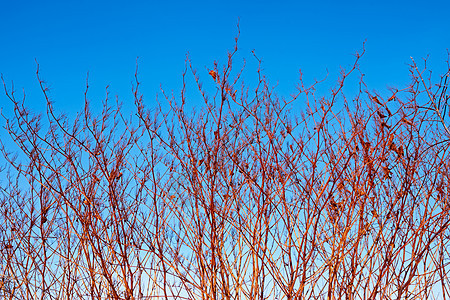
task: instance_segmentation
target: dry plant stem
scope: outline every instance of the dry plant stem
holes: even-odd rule
[[[413,64],[414,71],[417,73],[417,78],[419,79],[423,86],[432,105],[432,108],[428,108],[433,110],[436,114],[436,115],[443,126],[448,136],[449,135],[450,137],[450,131],[445,122],[440,110],[440,108],[437,103],[437,100],[440,104],[441,102],[445,96],[447,96],[446,100],[445,105],[447,105],[448,95],[444,95],[446,90],[447,84],[446,86],[446,81],[449,75],[449,71],[445,76],[445,81],[444,85],[445,89],[443,89],[443,93],[441,93],[439,99],[435,99],[435,96],[431,95],[430,89],[426,84],[422,75],[423,72],[420,72],[413,58],[411,57]]]

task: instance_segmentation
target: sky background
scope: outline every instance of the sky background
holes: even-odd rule
[[[364,40],[366,52],[360,64],[370,89],[384,92],[388,86],[403,87],[409,82],[408,64],[412,55],[418,62],[429,54],[429,66],[437,73],[444,71],[450,42],[449,1],[186,1],[1,1],[0,20],[1,40],[0,45],[0,72],[9,87],[12,81],[20,99],[23,89],[26,94],[26,104],[34,110],[44,110],[44,101],[36,79],[36,59],[40,65],[41,76],[48,84],[56,108],[65,111],[77,111],[83,106],[87,72],[90,85],[89,99],[95,104],[101,103],[108,84],[111,98],[117,97],[126,104],[132,103],[132,88],[137,57],[142,91],[146,103],[152,107],[161,87],[178,97],[187,52],[203,81],[208,79],[207,70],[213,67],[213,62],[226,63],[226,52],[234,47],[238,21],[240,25],[239,54],[235,60],[238,67],[246,58],[249,80],[255,75],[256,63],[251,54],[252,49],[263,62],[263,71],[281,96],[287,97],[295,92],[301,68],[305,81],[311,83],[315,78],[320,79],[328,73],[328,81],[335,82],[340,67],[349,67],[354,60],[354,54],[361,51]],[[4,114],[9,114],[11,106],[3,91],[0,102]],[[193,106],[200,105],[200,99],[192,97]]]

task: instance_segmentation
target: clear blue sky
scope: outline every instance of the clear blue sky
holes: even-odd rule
[[[146,102],[151,106],[161,84],[168,91],[173,90],[178,96],[185,57],[189,51],[193,63],[200,73],[212,67],[215,59],[225,64],[227,50],[232,48],[237,31],[236,25],[239,18],[241,31],[239,64],[243,56],[247,59],[249,68],[253,68],[252,49],[263,59],[263,68],[271,83],[278,84],[278,92],[286,97],[295,90],[299,69],[303,70],[305,81],[321,78],[329,71],[331,81],[335,80],[340,66],[346,67],[353,61],[355,52],[361,50],[363,41],[367,39],[366,54],[361,62],[362,69],[371,88],[383,90],[388,85],[401,87],[408,82],[409,75],[407,66],[412,55],[417,61],[430,54],[430,66],[438,72],[444,69],[450,42],[449,1],[206,1],[202,2],[188,1],[9,1],[2,0],[0,14],[0,71],[8,83],[13,81],[18,92],[25,88],[28,105],[37,110],[44,103],[35,76],[35,58],[39,62],[43,79],[50,85],[52,98],[57,108],[64,110],[78,110],[82,104],[87,71],[89,75],[91,88],[90,99],[98,103],[103,98],[106,85],[110,85],[110,95],[114,98],[117,94],[123,102],[130,101],[136,58],[139,57],[140,78]],[[4,110],[10,107],[3,91],[0,95],[0,105]]]

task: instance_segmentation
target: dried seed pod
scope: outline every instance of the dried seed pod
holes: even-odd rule
[[[210,74],[215,82],[217,78],[217,73],[213,70],[212,70],[209,72],[209,76]]]
[[[387,117],[386,115],[385,115],[379,111],[377,111],[378,116],[383,119]]]
[[[379,101],[380,100],[376,97],[378,96],[374,96],[373,98],[372,96],[372,100],[378,104],[382,106],[383,106],[383,103]]]
[[[374,209],[373,208],[372,212],[371,212],[374,218],[378,218],[379,215],[378,214],[376,210]]]

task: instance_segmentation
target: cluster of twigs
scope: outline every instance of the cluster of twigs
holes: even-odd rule
[[[448,115],[448,71],[436,85],[414,62],[411,66],[412,83],[404,90],[391,90],[387,98],[370,91],[361,77],[357,92],[349,99],[342,91],[346,78],[359,75],[358,54],[352,70],[343,73],[328,96],[317,96],[318,82],[309,87],[300,82],[297,95],[279,99],[258,68],[258,81],[254,87],[247,86],[231,64],[236,48],[222,69],[216,63],[209,74],[197,73],[188,61],[184,79],[189,71],[196,81],[202,105],[192,108],[184,85],[179,100],[167,96],[165,104],[148,109],[140,95],[137,74],[134,92],[136,110],[130,119],[118,104],[111,105],[106,98],[101,113],[93,116],[86,93],[85,107],[73,121],[55,112],[44,82],[37,76],[48,107],[44,118],[30,112],[5,85],[5,92],[14,105],[14,115],[6,115],[1,148],[7,167],[2,168],[0,202],[0,298],[7,299],[369,299],[445,299],[449,298],[450,200],[450,173]],[[6,132],[15,143],[14,147],[7,143]]]

